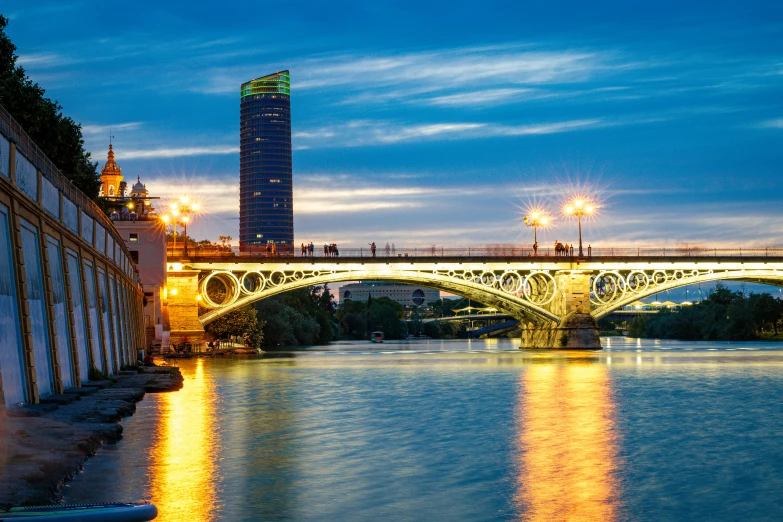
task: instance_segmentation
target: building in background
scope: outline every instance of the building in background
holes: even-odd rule
[[[101,180],[101,185],[99,193],[100,196],[112,197],[121,195],[120,185],[123,180],[122,170],[115,161],[112,144],[110,142],[108,154],[108,159],[102,170],[100,178]]]
[[[395,301],[404,306],[416,307],[440,300],[440,291],[431,288],[393,283],[377,282],[361,282],[348,284],[340,287],[338,291],[340,301],[352,300],[361,301],[367,301],[370,296],[374,298],[381,297],[387,297]]]
[[[240,222],[239,235],[240,249],[247,250],[264,247],[269,243],[276,243],[278,251],[293,249],[294,236],[293,223],[292,162],[290,99],[290,73],[286,70],[252,80],[241,85],[240,118]]]
[[[110,218],[123,239],[138,270],[144,294],[143,320],[147,337],[147,348],[152,344],[168,344],[168,321],[165,304],[165,291],[167,280],[167,272],[166,225],[155,212],[152,201],[159,198],[151,197],[148,190],[139,177],[129,192],[119,188],[122,181],[122,171],[115,161],[112,147],[110,144],[107,162],[102,170],[101,180],[103,197],[110,211]]]

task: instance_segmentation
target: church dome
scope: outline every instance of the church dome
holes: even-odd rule
[[[133,185],[131,192],[131,196],[140,196],[145,197],[148,195],[148,191],[145,185],[141,183],[140,178],[141,177],[137,177],[137,183]]]

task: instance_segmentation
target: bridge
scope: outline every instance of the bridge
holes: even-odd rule
[[[600,345],[596,324],[597,320],[631,303],[657,293],[688,285],[717,281],[738,281],[783,286],[783,249],[592,249],[586,258],[547,255],[539,249],[538,256],[520,249],[444,249],[430,248],[395,256],[368,257],[366,251],[346,251],[347,256],[335,257],[286,256],[270,257],[255,254],[207,253],[185,259],[175,257],[168,263],[168,303],[173,339],[177,337],[203,338],[203,327],[226,313],[259,300],[294,289],[344,281],[385,281],[423,285],[462,296],[493,307],[522,323],[522,348],[598,349]]]
[[[0,407],[39,402],[49,396],[120,371],[122,366],[135,362],[137,350],[144,345],[142,314],[143,295],[137,270],[122,238],[103,211],[64,177],[6,111],[0,106]]]

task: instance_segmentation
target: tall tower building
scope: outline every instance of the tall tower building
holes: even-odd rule
[[[283,249],[293,248],[294,235],[293,226],[292,160],[290,104],[290,73],[286,70],[252,80],[241,85],[240,122],[240,248],[256,247],[270,243],[286,245]]]
[[[101,180],[101,186],[99,195],[104,196],[119,196],[119,190],[120,184],[123,180],[122,170],[115,161],[112,144],[109,145],[108,157],[107,161],[102,170],[100,178]]]

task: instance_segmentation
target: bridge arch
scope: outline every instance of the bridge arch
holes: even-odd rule
[[[756,283],[783,287],[783,272],[773,269],[756,269],[752,270],[740,269],[712,270],[657,270],[609,270],[598,273],[593,277],[591,285],[591,302],[594,307],[590,314],[598,319],[634,302],[661,292],[695,284],[717,281],[732,281]]]
[[[553,298],[556,290],[554,279],[543,271],[533,271],[528,273],[492,272],[471,273],[467,280],[465,273],[453,274],[447,271],[390,270],[386,271],[370,270],[319,271],[305,272],[298,270],[246,270],[240,271],[216,270],[207,273],[200,279],[199,288],[202,304],[211,309],[199,317],[200,322],[205,325],[234,310],[260,300],[292,290],[328,283],[359,280],[392,282],[408,284],[417,284],[469,298],[493,307],[521,321],[559,321],[559,316],[547,309],[546,304]],[[223,303],[210,302],[206,289],[206,284],[212,277],[223,278],[233,290]],[[260,275],[265,282],[259,291],[242,290],[242,286],[247,284],[247,274]]]

